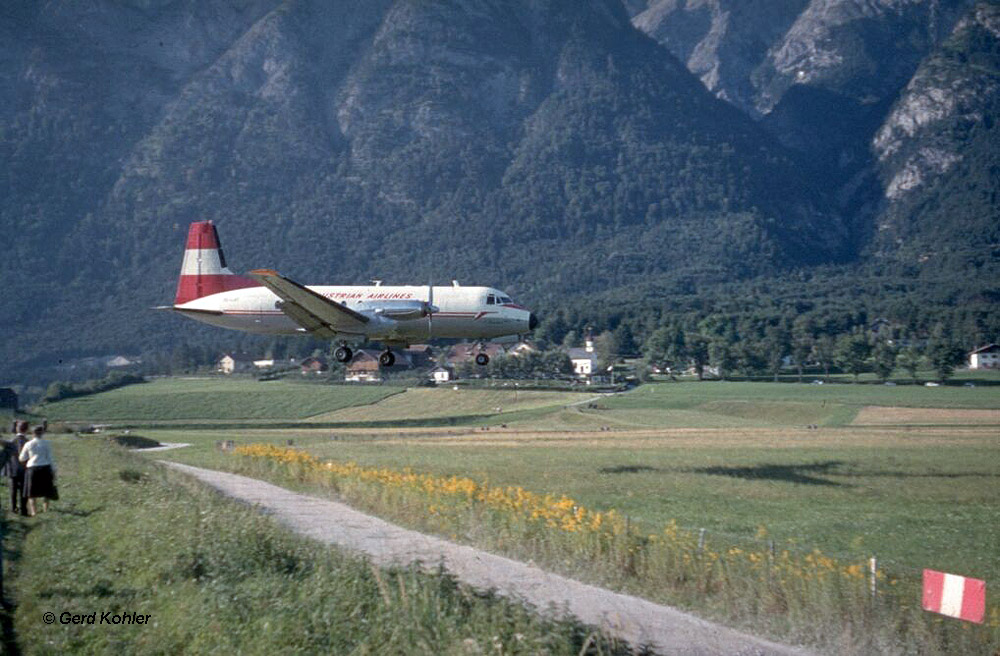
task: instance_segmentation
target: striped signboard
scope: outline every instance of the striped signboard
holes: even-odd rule
[[[983,623],[985,613],[985,581],[926,569],[923,572],[923,609],[929,611],[972,622]]]

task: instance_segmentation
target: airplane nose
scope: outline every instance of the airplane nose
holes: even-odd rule
[[[533,330],[538,326],[539,322],[537,317],[534,313],[529,313],[529,330]]]

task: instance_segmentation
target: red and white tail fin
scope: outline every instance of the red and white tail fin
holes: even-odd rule
[[[205,296],[236,289],[260,286],[257,281],[234,274],[227,267],[216,229],[212,221],[193,222],[189,227],[188,237],[174,304],[180,305]]]

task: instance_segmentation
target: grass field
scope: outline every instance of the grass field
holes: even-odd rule
[[[521,606],[459,586],[449,576],[373,568],[366,562],[293,535],[252,509],[226,499],[179,474],[167,472],[98,438],[54,437],[62,497],[49,512],[30,519],[2,515],[6,594],[14,608],[0,608],[0,653],[47,654],[86,653],[147,654],[210,653],[280,654],[303,653],[356,654],[621,654],[625,650],[577,624],[544,620]],[[103,614],[137,613],[149,621],[130,625],[100,624]],[[93,615],[95,624],[70,623],[62,618]],[[44,622],[44,613],[54,613],[54,624]]]
[[[627,394],[620,394],[601,402],[600,408],[610,421],[626,424],[670,426],[702,426],[707,427],[731,425],[786,426],[815,424],[833,426],[849,424],[862,409],[869,406],[891,407],[1000,410],[1000,388],[988,386],[970,388],[954,387],[893,386],[840,384],[818,385],[787,383],[775,384],[761,383],[713,382],[647,385]]]
[[[997,581],[1000,575],[996,546],[1000,541],[1000,388],[742,383],[667,383],[641,387],[630,393],[596,397],[547,393],[484,392],[480,398],[448,388],[410,391],[367,405],[344,406],[328,415],[362,421],[392,418],[473,416],[476,424],[466,427],[353,429],[296,427],[283,429],[177,431],[164,427],[142,433],[163,441],[194,443],[192,447],[159,455],[201,466],[235,468],[234,456],[216,450],[216,440],[284,445],[289,441],[325,459],[446,476],[455,475],[544,494],[567,495],[586,508],[620,511],[638,531],[656,531],[673,520],[683,527],[706,528],[712,545],[758,546],[773,540],[779,547],[806,552],[814,548],[845,561],[863,563],[874,554],[889,575],[918,591],[920,570],[926,567]],[[421,525],[418,518],[404,514],[394,519]],[[475,543],[480,537],[473,531],[459,538]],[[918,609],[917,593],[905,597]],[[586,578],[592,571],[568,572]],[[99,395],[94,407],[108,403]]]
[[[284,381],[261,382],[245,379],[172,379],[156,379],[144,384],[128,386],[97,395],[75,398],[39,406],[35,411],[53,420],[102,422],[123,421],[146,422],[156,421],[253,419],[258,420],[282,420],[301,419],[351,406],[375,403],[392,395],[403,392],[403,388],[376,386],[335,386]]]
[[[445,417],[497,415],[528,410],[562,407],[590,397],[579,393],[564,392],[499,390],[491,389],[445,388],[412,388],[401,394],[391,396],[369,406],[354,406],[310,417],[310,421],[323,422],[334,422],[383,421]]]

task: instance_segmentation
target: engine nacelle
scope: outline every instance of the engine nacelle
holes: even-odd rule
[[[423,318],[437,310],[424,301],[414,300],[398,300],[400,301],[368,302],[354,308],[359,311],[398,321],[403,321]]]

